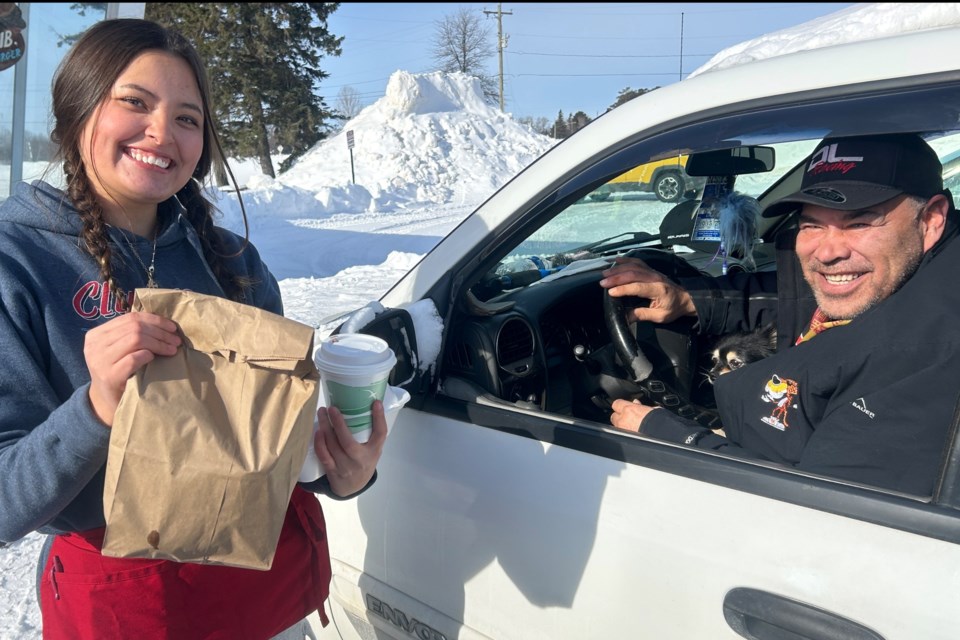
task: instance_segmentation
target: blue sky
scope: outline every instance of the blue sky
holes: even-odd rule
[[[593,118],[605,111],[624,88],[649,88],[677,82],[681,76],[681,25],[682,29],[682,72],[684,77],[726,47],[838,11],[850,3],[501,3],[503,31],[508,41],[503,53],[505,108],[515,116],[547,117],[552,123],[561,109],[566,115],[582,110]],[[345,37],[340,58],[323,58],[322,68],[332,73],[319,90],[332,108],[339,90],[346,85],[357,91],[364,106],[383,96],[389,76],[398,69],[416,73],[436,70],[432,52],[437,23],[462,8],[475,12],[489,30],[491,44],[496,45],[498,3],[342,3],[327,23],[334,34]],[[42,104],[30,103],[28,129],[45,131],[50,74],[65,51],[54,46],[56,30],[78,31],[93,18],[79,18],[66,2],[40,6],[30,17],[29,58],[35,71],[28,95]],[[488,60],[487,73],[495,77],[499,71],[496,53]]]
[[[838,11],[853,3],[501,3],[503,31],[508,41],[503,53],[505,109],[515,116],[547,117],[552,122],[561,109],[565,115],[581,110],[593,118],[605,111],[624,88],[647,88],[675,83],[726,47]],[[334,106],[341,87],[348,86],[357,91],[364,106],[383,96],[390,74],[398,69],[416,73],[434,71],[432,45],[438,21],[456,14],[461,7],[476,12],[490,31],[491,44],[496,45],[498,3],[343,3],[327,22],[333,34],[345,37],[342,56],[323,60],[322,67],[332,74],[320,88],[329,106]],[[499,70],[496,52],[488,62],[488,74],[496,76]]]

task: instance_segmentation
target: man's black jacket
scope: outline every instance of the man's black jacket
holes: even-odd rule
[[[939,471],[960,390],[960,289],[955,283],[960,269],[960,244],[957,240],[957,212],[951,209],[943,239],[926,254],[917,272],[898,291],[846,325],[833,328],[796,347],[790,347],[814,309],[806,284],[780,297],[780,313],[780,347],[776,355],[720,377],[714,389],[727,439],[666,411],[654,411],[643,421],[642,434],[682,443],[698,436],[697,446],[746,457],[757,457],[816,473],[918,495],[931,495]],[[754,298],[722,285],[695,292],[702,332],[718,333],[749,328],[770,319],[773,309],[768,276],[752,274],[748,290]]]

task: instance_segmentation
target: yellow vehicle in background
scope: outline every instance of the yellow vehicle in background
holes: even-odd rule
[[[688,156],[682,155],[640,165],[618,176],[592,193],[590,198],[594,200],[607,200],[612,193],[627,192],[652,192],[661,202],[677,202],[687,194],[702,186],[703,178],[694,178],[686,174],[685,169]]]

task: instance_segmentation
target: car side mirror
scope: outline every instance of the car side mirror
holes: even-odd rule
[[[358,332],[378,337],[386,341],[396,356],[397,362],[388,379],[388,384],[392,386],[402,386],[416,389],[416,385],[411,387],[410,383],[415,381],[419,373],[419,360],[416,344],[416,337],[413,319],[407,310],[399,309],[387,309],[377,315],[369,322],[358,330]]]

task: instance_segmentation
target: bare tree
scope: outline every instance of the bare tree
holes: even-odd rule
[[[484,73],[485,62],[495,54],[495,48],[491,41],[491,30],[481,22],[481,17],[465,8],[461,7],[457,13],[446,17],[437,22],[433,45],[433,58],[441,70],[448,73],[461,72],[479,79],[485,97],[492,103],[498,99],[499,93],[494,78]]]
[[[357,116],[363,107],[361,101],[359,92],[350,86],[343,86],[338,93],[336,98],[335,109],[338,118],[347,121]]]
[[[25,159],[29,161],[46,161],[50,160],[55,156],[57,148],[55,144],[51,141],[49,134],[41,134],[33,132],[27,132],[25,136]]]
[[[531,116],[524,116],[515,118],[516,122],[526,126],[536,133],[543,135],[551,136],[553,132],[553,125],[548,118],[541,116],[535,118]]]

